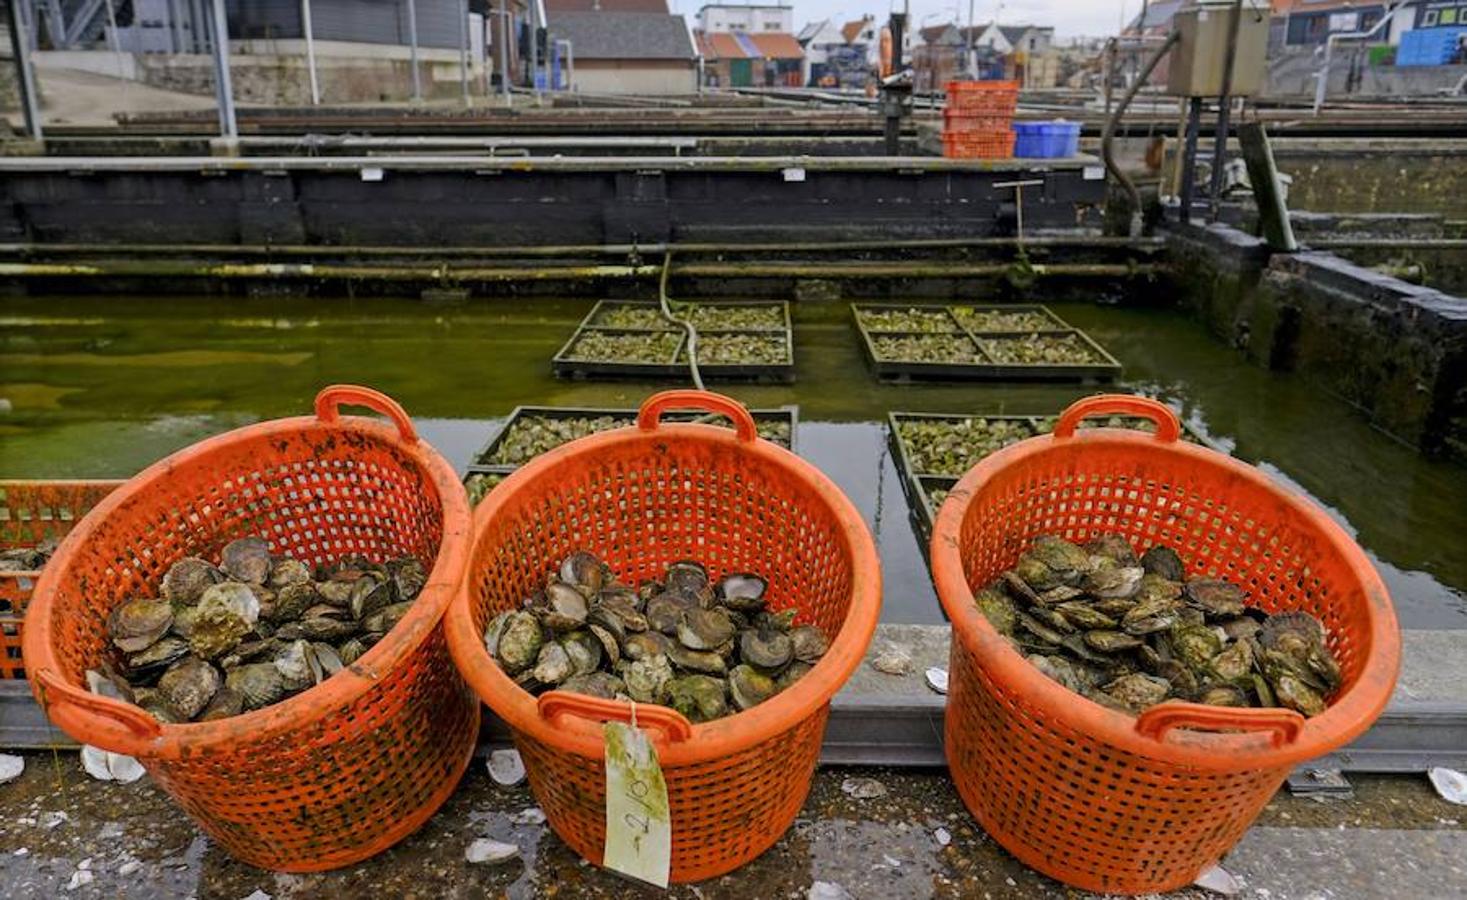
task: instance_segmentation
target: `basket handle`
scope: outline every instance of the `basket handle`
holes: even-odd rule
[[[1174,443],[1180,438],[1181,430],[1179,421],[1173,411],[1164,404],[1151,398],[1119,394],[1101,394],[1081,399],[1069,406],[1060,416],[1053,433],[1055,439],[1067,439],[1073,437],[1081,419],[1095,415],[1123,414],[1146,418],[1157,426],[1156,439],[1163,443]]]
[[[316,416],[324,423],[336,423],[340,417],[340,406],[348,403],[367,407],[388,417],[396,426],[403,441],[408,444],[417,443],[418,436],[409,416],[400,404],[385,394],[372,388],[358,385],[339,384],[329,386],[321,390],[315,399],[314,407]]]
[[[675,389],[660,392],[648,398],[642,405],[638,414],[637,423],[640,430],[651,431],[658,427],[660,416],[669,409],[703,409],[724,415],[733,421],[738,440],[751,443],[757,439],[757,430],[753,417],[743,405],[733,398],[713,392],[688,389]]]
[[[1272,746],[1276,749],[1295,743],[1305,727],[1306,719],[1296,711],[1279,708],[1234,708],[1175,701],[1160,704],[1143,711],[1137,718],[1135,729],[1142,736],[1161,741],[1174,729],[1184,727],[1213,731],[1232,730],[1250,732],[1266,731],[1271,733]]]
[[[84,737],[86,743],[112,752],[138,757],[150,756],[150,745],[163,733],[159,721],[138,707],[76,688],[66,683],[48,669],[42,669],[30,675],[37,684],[42,705],[49,717],[71,735]]]
[[[553,724],[562,716],[573,715],[598,721],[616,720],[631,723],[635,717],[636,724],[659,729],[670,742],[684,742],[692,737],[692,724],[678,712],[667,707],[649,704],[634,705],[629,703],[604,699],[567,691],[551,691],[539,696],[537,703],[538,711],[543,718]]]

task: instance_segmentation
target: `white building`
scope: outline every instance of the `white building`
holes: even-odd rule
[[[767,4],[710,4],[702,6],[698,14],[698,28],[706,33],[733,32],[759,33],[764,32],[780,32],[793,34],[793,8],[789,5]]]

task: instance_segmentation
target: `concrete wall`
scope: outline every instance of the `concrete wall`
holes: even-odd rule
[[[1467,142],[1440,139],[1405,141],[1395,140],[1274,140],[1274,155],[1280,169],[1294,178],[1289,190],[1289,207],[1317,212],[1400,212],[1437,213],[1452,218],[1467,218]]]
[[[409,19],[406,0],[312,0],[313,35],[316,39],[381,44],[407,44],[409,39]],[[232,38],[268,39],[273,38],[293,39],[304,37],[299,0],[230,0],[227,5]],[[462,0],[415,0],[417,32],[419,47],[455,48],[459,46],[459,17]]]
[[[1379,428],[1428,452],[1467,459],[1467,300],[1384,276],[1327,253],[1270,254],[1261,241],[1227,227],[1171,226],[1167,236],[1183,303],[1216,335],[1265,368],[1296,372],[1327,392],[1348,401]]]
[[[317,69],[323,103],[375,102],[409,99],[412,95],[411,61],[391,56],[353,57],[326,54],[317,57]],[[309,77],[305,55],[273,55],[251,54],[232,57],[231,72],[235,98],[239,104],[270,104],[301,105],[310,104]],[[207,96],[214,95],[213,58],[200,55],[138,56],[140,80],[152,86]],[[457,51],[423,51],[419,62],[424,97],[449,97],[459,95],[459,60]]]
[[[1396,96],[1436,96],[1444,89],[1455,86],[1467,73],[1467,65],[1427,67],[1370,66],[1366,47],[1337,46],[1332,58],[1328,92],[1328,98],[1343,98],[1353,95]],[[1314,56],[1314,48],[1286,48],[1270,58],[1265,94],[1270,97],[1314,97],[1317,74],[1323,58]]]
[[[632,61],[597,60],[575,62],[573,90],[591,93],[660,95],[688,94],[696,92],[696,67],[694,61]]]

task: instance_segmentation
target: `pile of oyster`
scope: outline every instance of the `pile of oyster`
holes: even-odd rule
[[[470,506],[475,506],[507,477],[507,474],[475,472],[470,474],[465,478],[464,483]]]
[[[783,365],[791,361],[784,336],[780,334],[709,333],[698,335],[697,354],[699,363],[703,365]],[[686,348],[679,351],[678,361],[682,362],[686,355]]]
[[[379,565],[354,554],[316,571],[289,556],[272,556],[265,540],[252,535],[225,545],[218,566],[198,557],[182,558],[165,573],[158,598],[134,598],[114,609],[106,624],[114,653],[101,672],[88,673],[94,691],[134,703],[165,723],[217,720],[274,704],[320,683],[359,658],[403,617],[426,583],[428,572],[418,559],[402,556]]]
[[[697,304],[682,317],[700,330],[752,331],[771,330],[783,330],[785,325],[783,308],[776,304],[741,304],[717,305]]]
[[[590,324],[601,328],[638,330],[673,330],[677,326],[663,318],[659,306],[651,304],[617,304],[603,306],[597,313]]]
[[[50,539],[31,547],[22,547],[0,550],[0,572],[21,572],[42,570],[60,543],[54,539]]]
[[[705,722],[751,708],[775,695],[808,673],[829,647],[826,635],[815,625],[794,625],[795,609],[767,610],[765,578],[749,573],[730,573],[715,582],[702,564],[689,560],[669,564],[662,581],[647,581],[635,589],[618,581],[608,566],[590,552],[578,551],[566,558],[541,591],[524,601],[522,609],[499,614],[488,623],[483,640],[492,659],[525,690],[536,693],[555,688],[594,696],[670,706],[693,722]]]
[[[1104,534],[1080,546],[1052,536],[1040,536],[1012,569],[975,594],[976,604],[991,624],[1043,673],[1069,689],[1107,707],[1132,714],[1172,698],[1219,706],[1287,707],[1310,717],[1323,713],[1342,680],[1321,622],[1305,611],[1270,615],[1246,605],[1245,590],[1222,579],[1186,576],[1183,560],[1168,546],[1153,546],[1138,558],[1124,537]]]
[[[902,332],[947,333],[958,331],[953,320],[942,308],[924,309],[914,307],[904,310],[894,310],[857,308],[857,314],[861,322],[870,332]]]
[[[681,333],[669,331],[627,332],[617,332],[585,330],[566,353],[565,358],[569,360],[634,364],[669,364],[682,341]]]
[[[876,358],[887,361],[918,363],[945,363],[974,365],[983,364],[988,361],[980,355],[970,339],[960,334],[926,334],[922,335],[896,336],[872,335],[871,339]]]
[[[1020,338],[990,339],[980,341],[983,350],[1000,364],[1042,365],[1047,364],[1104,364],[1108,362],[1088,344],[1074,334],[1031,334]]]
[[[1034,436],[1037,432],[1027,419],[970,417],[966,418],[900,419],[897,424],[898,436],[904,445],[914,473],[957,477],[963,475],[985,457],[1013,443]]]
[[[1059,327],[1056,322],[1041,312],[1026,310],[1004,310],[976,309],[972,307],[956,306],[951,308],[952,315],[965,327],[973,332],[996,333],[1030,332],[1052,330]]]

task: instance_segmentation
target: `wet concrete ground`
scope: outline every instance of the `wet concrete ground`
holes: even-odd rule
[[[18,780],[0,787],[0,894],[14,898],[89,897],[191,897],[242,900],[258,890],[273,897],[508,898],[648,898],[664,896],[583,864],[532,812],[535,804],[527,789],[497,787],[477,762],[447,805],[419,832],[379,857],[340,871],[309,876],[269,873],[232,861],[145,779],[131,786],[95,782],[82,773],[76,754],[28,754],[26,771]],[[1075,897],[1076,893],[1021,866],[988,838],[967,814],[943,773],[826,767],[820,773],[797,825],[770,851],[735,874],[668,893],[676,898],[804,898],[815,881],[839,883],[855,898]],[[1245,886],[1244,896],[1269,899],[1467,896],[1467,809],[1440,801],[1424,777],[1356,777],[1354,799],[1323,802],[1280,794],[1224,864]],[[463,859],[466,846],[480,836],[516,843],[523,856],[499,866],[471,865]],[[875,777],[889,789],[885,798],[854,800],[840,790],[844,778]],[[944,828],[952,839],[943,847],[937,831]],[[1211,896],[1191,889],[1173,897]]]

